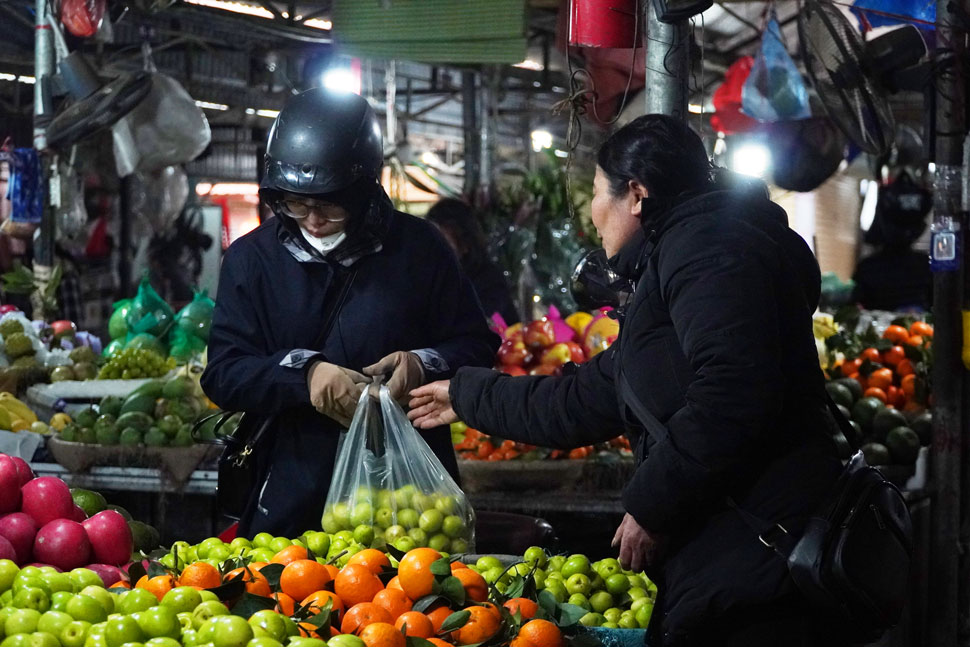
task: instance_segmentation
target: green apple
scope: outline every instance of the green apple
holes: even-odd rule
[[[402,509],[399,509],[397,513],[397,523],[407,529],[415,528],[418,527],[420,515],[417,511],[412,508],[406,508]]]
[[[43,573],[39,567],[29,565],[21,568],[18,574],[17,578],[30,578],[28,577],[41,578]]]
[[[444,518],[442,524],[442,532],[451,538],[463,537],[467,531],[463,519],[455,515],[451,515]]]
[[[641,605],[639,609],[635,610],[635,618],[640,628],[645,629],[649,626],[652,616],[654,608],[654,604],[651,600],[650,603]]]
[[[551,593],[559,603],[565,602],[569,594],[564,584],[560,581],[547,579],[546,583],[545,590]]]
[[[42,613],[50,609],[50,599],[48,594],[42,589],[35,587],[27,587],[16,592],[13,597],[12,606],[22,609],[32,609]]]
[[[0,559],[0,593],[7,591],[12,587],[15,578],[19,574],[20,570],[16,563],[8,559]]]
[[[365,647],[365,644],[362,639],[352,634],[342,634],[332,637],[327,643],[328,647]],[[316,647],[311,645],[295,645],[292,647]],[[293,641],[289,644],[293,645]]]
[[[265,636],[260,637],[258,636],[248,642],[246,647],[283,647],[283,644],[278,640]]]
[[[550,558],[549,559],[546,570],[551,573],[552,572],[560,572],[566,560],[565,556],[557,555]]]
[[[594,611],[602,614],[613,606],[614,601],[612,595],[605,591],[598,591],[589,597],[590,604],[593,610]]]
[[[548,571],[546,578],[548,580],[557,580],[564,583],[565,579],[560,571]]]
[[[156,637],[150,639],[145,643],[145,647],[182,647],[182,644],[177,639],[166,637]]]
[[[62,647],[57,636],[48,632],[36,631],[31,636],[31,643],[32,647]]]
[[[24,576],[24,569],[22,569],[20,574],[16,576],[11,589],[15,594],[22,590],[29,588],[37,588],[42,590],[46,595],[50,596],[52,592],[48,584],[43,579],[42,574]]]
[[[449,553],[454,554],[463,554],[468,552],[470,547],[467,540],[460,538],[451,540],[450,549]]]
[[[215,647],[245,647],[248,642],[254,638],[253,630],[245,618],[232,615],[216,616],[206,623],[212,625],[211,634],[211,641]],[[203,628],[202,633],[207,633]]]
[[[619,629],[618,623],[607,621],[603,622],[600,626],[605,629]]]
[[[207,590],[203,590],[199,592],[202,602],[211,602],[209,601],[217,602],[221,602],[220,598],[214,592]]]
[[[333,518],[333,522],[339,530],[350,526],[350,517],[351,511],[349,505],[345,502],[338,502],[331,507],[330,512]]]
[[[619,608],[614,607],[610,607],[602,612],[607,621],[614,623],[618,623],[622,612]]]
[[[42,616],[41,612],[31,608],[21,608],[12,613],[7,619],[4,624],[4,633],[8,636],[20,633],[25,633],[30,634],[37,630],[38,624]]]
[[[628,577],[621,573],[617,573],[606,578],[605,585],[605,590],[615,596],[621,595],[629,590],[630,584]]]
[[[195,647],[198,643],[197,632],[193,629],[183,630],[181,640],[183,647]]]
[[[602,614],[594,612],[590,612],[580,618],[579,623],[584,626],[593,627],[599,627],[606,621],[604,616]]]
[[[133,588],[120,596],[116,604],[116,612],[126,615],[146,610],[158,605],[159,603],[155,595],[144,589],[138,588]]]
[[[105,584],[97,573],[91,570],[84,568],[77,568],[72,570],[69,574],[75,584],[75,588],[78,592],[88,586],[97,586],[104,587]]]
[[[43,578],[50,589],[51,593],[63,591],[74,593],[80,589],[76,589],[76,583],[69,573],[45,573]]]
[[[385,541],[391,544],[404,537],[407,536],[407,530],[401,525],[392,525],[384,531]]]
[[[64,627],[75,620],[70,615],[64,612],[54,611],[46,611],[40,618],[37,625],[37,630],[43,632],[49,633],[55,636],[59,636]]]
[[[6,637],[0,644],[0,647],[32,647],[31,634],[15,634]]]
[[[106,634],[107,623],[101,623],[99,624],[94,624],[89,627],[87,636],[85,642],[84,647],[107,647]]]
[[[18,610],[14,608],[9,606],[0,607],[0,640],[5,634],[4,626],[8,617]]]
[[[418,527],[430,535],[433,535],[441,531],[445,516],[438,509],[430,509],[422,512],[418,520]]]
[[[190,630],[194,631],[193,616],[191,612],[178,612],[176,615],[182,629],[183,633]]]
[[[166,606],[158,606],[142,612],[137,616],[137,623],[147,638],[167,638],[178,639],[181,635],[181,624],[174,609]]]
[[[230,610],[223,604],[217,601],[204,601],[197,606],[193,613],[193,625],[196,631],[199,631],[205,622],[209,621],[212,617],[228,615]]]
[[[332,540],[342,541],[349,545],[354,541],[353,531],[349,529],[339,531],[333,535]]]
[[[416,543],[410,536],[405,536],[400,538],[393,542],[393,546],[398,550],[405,553],[417,547]]]
[[[79,595],[86,595],[95,599],[103,606],[107,614],[111,614],[115,612],[115,596],[103,588],[95,586],[87,586],[79,592]]]
[[[175,556],[171,553],[167,553],[159,558],[159,562],[169,570],[175,570],[176,560]]]
[[[598,562],[594,568],[595,572],[605,579],[609,578],[612,575],[619,574],[623,571],[618,560],[614,558],[607,558]]]
[[[457,499],[452,496],[447,495],[439,497],[435,503],[435,509],[442,513],[444,516],[455,515],[460,511]]]
[[[83,621],[73,621],[64,626],[59,634],[59,639],[61,643],[62,647],[83,647],[85,641],[91,624]]]
[[[355,643],[347,643],[345,646],[343,642],[333,642],[339,637],[345,636],[343,634],[332,638],[327,642],[317,638],[301,637],[292,638],[288,643],[288,647],[366,647],[362,640],[359,644]],[[356,639],[356,637],[349,634],[345,635]]]
[[[329,549],[331,538],[329,534],[325,532],[317,531],[308,534],[306,538],[307,542],[307,547],[314,555],[321,556],[326,555]]]
[[[567,603],[573,605],[578,606],[588,611],[592,610],[587,596],[581,593],[574,593],[568,598]]]
[[[414,542],[417,547],[427,547],[429,539],[428,533],[419,528],[413,528],[408,531],[408,535]]]
[[[481,573],[493,568],[502,568],[502,562],[496,557],[489,555],[480,557],[476,562],[475,565]]]
[[[518,563],[511,566],[510,572],[514,575],[522,576],[522,577],[526,576],[531,572],[531,568],[528,564],[524,563]]]
[[[586,575],[590,575],[590,563],[588,558],[584,555],[579,554],[575,554],[570,556],[562,566],[560,570],[565,578],[569,578],[572,574],[580,573]]]
[[[243,549],[250,550],[254,547],[251,541],[244,537],[236,537],[231,541],[229,545],[231,549],[236,550]]]
[[[412,507],[420,513],[435,509],[436,498],[432,495],[428,495],[418,492],[412,498]]]
[[[222,545],[223,543],[221,539],[215,537],[211,537],[204,540],[197,545],[196,548],[197,555],[202,559],[208,558],[209,552],[212,548],[218,545]]]
[[[374,516],[374,507],[368,502],[363,502],[354,506],[350,516],[350,526],[355,526],[372,523]]]
[[[231,557],[231,550],[224,544],[215,546],[210,549],[207,559],[217,561],[221,563]]]
[[[622,629],[633,629],[640,628],[639,624],[636,619],[635,615],[631,614],[630,615],[622,614],[617,624]]]
[[[531,566],[538,566],[538,568],[545,568],[548,562],[548,558],[544,549],[538,546],[530,546],[525,552],[523,556],[523,561]]]
[[[143,642],[146,637],[135,617],[121,615],[107,621],[105,631],[105,637],[108,647],[121,647],[123,644],[133,642]]]
[[[567,578],[565,582],[566,590],[571,594],[579,593],[585,596],[589,594],[591,590],[591,582],[589,577],[582,573],[575,573]]]
[[[269,547],[270,542],[273,540],[273,536],[266,532],[260,532],[253,537],[252,541],[252,545],[259,548]]]
[[[49,610],[66,612],[66,608],[68,601],[74,597],[75,594],[64,591],[56,592],[51,595],[51,605]]]
[[[288,616],[281,615],[285,624],[288,637],[298,637],[300,634],[300,630],[298,626],[294,620]]]
[[[273,639],[282,642],[286,640],[289,634],[287,625],[281,614],[271,610],[261,610],[253,614],[248,621],[256,638],[265,637]]]
[[[389,507],[379,507],[375,513],[374,521],[377,526],[383,529],[387,529],[394,524],[394,515],[393,510]]]
[[[628,590],[627,593],[631,600],[636,600],[649,597],[647,591],[641,588],[637,587],[633,587]]]
[[[439,552],[446,550],[450,546],[451,540],[447,535],[439,532],[429,538],[427,546]]]
[[[547,576],[546,571],[540,568],[535,570],[533,574],[533,579],[537,588],[537,589],[541,590],[544,586],[546,581]]]
[[[487,583],[494,584],[503,576],[505,570],[500,564],[500,566],[490,567],[480,573]]]
[[[177,613],[186,612],[191,613],[202,601],[202,597],[200,592],[192,587],[184,586],[174,588],[166,593],[162,599],[160,604],[171,609]]]
[[[256,548],[249,554],[250,561],[271,562],[275,554],[271,549],[265,548]]]
[[[353,532],[353,539],[356,543],[367,546],[371,545],[375,538],[375,533],[374,529],[371,525],[361,524],[356,527]]]

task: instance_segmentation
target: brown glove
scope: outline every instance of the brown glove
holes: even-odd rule
[[[391,397],[403,405],[409,400],[410,391],[424,384],[425,380],[424,369],[421,360],[416,354],[405,351],[398,351],[388,355],[376,363],[362,369],[365,375],[373,376],[391,373],[391,375],[386,384],[390,392]]]
[[[364,386],[363,382],[370,381],[367,377],[351,370],[329,363],[318,361],[311,366],[307,374],[307,383],[311,402],[318,412],[335,420],[345,427],[349,427]]]

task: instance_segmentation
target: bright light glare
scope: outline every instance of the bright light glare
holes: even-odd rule
[[[323,86],[326,88],[336,92],[348,92],[358,94],[360,93],[360,79],[349,69],[341,67],[335,67],[327,70],[323,75]]]
[[[874,220],[878,201],[878,184],[874,181],[863,180],[866,184],[864,188],[864,197],[862,207],[860,213],[860,229],[867,232],[871,227]]]
[[[437,154],[432,151],[425,151],[421,156],[421,161],[425,164],[429,166],[434,166],[440,164],[441,161]]]
[[[194,5],[212,8],[247,15],[270,19],[276,18],[273,13],[264,7],[252,4],[241,2],[236,2],[229,0],[185,0],[186,3]],[[303,22],[303,26],[324,30],[331,30],[332,26],[332,22],[328,20],[318,19],[311,19]],[[285,11],[282,15],[285,19],[288,15]]]
[[[226,111],[229,109],[229,105],[196,100],[195,105],[200,108],[205,109],[222,111]]]
[[[218,183],[214,184],[206,183],[200,183],[196,185],[196,194],[202,196],[206,195],[215,196],[254,196],[258,195],[259,185],[255,183]]]
[[[543,71],[544,68],[541,62],[536,61],[531,59],[526,59],[512,66],[513,67],[535,71]]]
[[[688,111],[693,114],[701,114],[703,109],[702,105],[698,104],[688,104]]]
[[[258,109],[255,114],[258,116],[263,117],[274,119],[278,116],[279,112],[278,110]]]
[[[548,149],[552,147],[553,137],[549,131],[543,130],[534,130],[531,134],[532,147],[534,151],[538,152],[544,149]]]
[[[555,156],[559,158],[566,158],[570,155],[567,151],[559,149],[555,149],[554,152]]]
[[[746,144],[737,148],[733,153],[731,157],[731,169],[742,174],[760,178],[765,176],[771,163],[770,153],[764,145],[758,144]]]
[[[256,114],[256,110],[253,108],[248,108],[244,110],[247,115],[254,115]]]

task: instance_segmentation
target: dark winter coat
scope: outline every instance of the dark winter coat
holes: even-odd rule
[[[272,218],[231,245],[224,258],[209,343],[208,364],[201,383],[208,396],[221,408],[277,416],[268,445],[260,449],[261,490],[255,492],[239,527],[246,536],[262,531],[293,537],[319,525],[333,470],[340,425],[311,407],[304,364],[298,368],[284,365],[291,351],[302,349],[321,352],[320,359],[358,371],[392,352],[429,349],[444,361],[444,365],[425,368],[429,380],[450,377],[460,366],[490,366],[499,340],[488,328],[472,287],[446,242],[431,224],[395,210],[381,193],[377,215],[381,225],[380,249],[342,262],[357,271],[337,320],[322,347],[312,347],[321,329],[325,301],[336,266],[306,247],[302,263],[282,242],[294,243],[281,218]],[[448,430],[445,426],[422,435],[451,474],[457,479],[457,465]]]
[[[646,530],[670,536],[672,542],[663,566],[650,574],[660,580],[665,642],[727,622],[734,614],[794,594],[785,564],[725,504],[729,495],[744,509],[799,533],[806,516],[815,510],[841,469],[831,438],[834,423],[826,410],[825,395],[812,333],[812,316],[820,291],[819,269],[806,243],[787,226],[786,214],[761,193],[717,191],[677,201],[644,200],[641,232],[611,261],[618,272],[636,281],[635,295],[622,314],[619,340],[610,348],[566,377],[512,377],[463,368],[450,383],[456,413],[470,426],[506,438],[560,448],[589,445],[628,431],[636,435],[637,470],[622,494],[624,507]],[[670,433],[667,442],[650,438],[618,395],[616,378],[620,365],[634,393]]]

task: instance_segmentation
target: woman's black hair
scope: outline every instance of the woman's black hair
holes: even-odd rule
[[[461,200],[450,198],[445,198],[440,200],[429,209],[426,216],[429,221],[441,228],[448,231],[459,247],[459,254],[462,265],[467,268],[473,267],[487,259],[487,246],[485,234],[477,217],[471,206]]]
[[[703,191],[711,188],[712,167],[706,150],[699,136],[683,122],[663,114],[650,114],[639,117],[612,134],[598,151],[597,162],[609,181],[610,195],[619,196],[627,193],[629,181],[638,181],[655,197],[672,197],[685,193]]]

